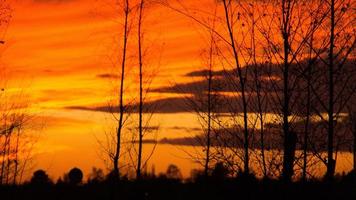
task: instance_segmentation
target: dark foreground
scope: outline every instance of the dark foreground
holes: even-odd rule
[[[66,183],[48,184],[38,183],[30,183],[19,186],[0,186],[0,200],[25,200],[36,199],[40,200],[44,199],[49,200],[102,200],[109,199],[132,200],[139,199],[146,200],[186,200],[190,199],[201,200],[210,199],[214,200],[231,199],[270,199],[274,200],[284,199],[289,200],[320,199],[324,200],[329,199],[345,199],[356,200],[356,183],[354,178],[345,177],[332,181],[320,181],[298,182],[287,184],[280,181],[274,180],[239,179],[219,180],[189,182],[183,183],[179,180],[156,178],[138,181],[121,181],[116,185],[108,181],[98,182],[90,182],[85,184],[73,185]]]

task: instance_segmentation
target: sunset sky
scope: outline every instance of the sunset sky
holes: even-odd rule
[[[70,109],[68,107],[85,107],[106,106],[111,99],[115,85],[110,77],[118,71],[115,64],[119,57],[117,53],[119,38],[121,34],[121,27],[116,7],[112,7],[113,2],[107,1],[83,0],[26,0],[11,2],[12,18],[6,32],[2,33],[6,44],[1,47],[1,63],[6,72],[6,90],[24,90],[28,101],[34,109],[35,116],[44,124],[43,128],[37,131],[41,138],[36,146],[37,151],[34,161],[34,167],[47,169],[55,177],[60,176],[72,166],[78,166],[87,172],[92,166],[105,167],[103,162],[98,156],[101,150],[96,139],[101,137],[106,128],[106,124],[113,123],[110,114]],[[204,41],[196,26],[189,20],[166,8],[153,8],[153,12],[147,18],[147,40],[151,45],[153,57],[150,61],[150,73],[155,74],[151,89],[158,89],[162,87],[169,87],[176,83],[195,80],[185,75],[201,66],[201,53],[203,45],[198,45]],[[192,114],[179,114],[182,116],[173,119],[171,114],[157,114],[153,123],[161,127],[157,137],[179,137],[185,134],[190,129],[194,130],[189,135],[199,132],[199,124],[194,124],[196,117]],[[159,157],[167,157],[163,163],[156,166],[157,170],[165,170],[169,163],[189,163],[179,149],[174,149],[170,152],[161,153]],[[150,94],[149,98],[153,100],[175,97],[183,98],[180,94],[166,94],[157,92]],[[129,68],[129,76],[135,74],[135,69]],[[136,94],[132,92],[130,96],[134,98]],[[138,80],[133,79],[128,81],[132,83]],[[128,85],[130,92],[135,90]],[[189,173],[187,169],[185,176]]]
[[[21,100],[29,103],[35,122],[30,128],[38,140],[34,149],[33,168],[44,168],[55,180],[75,165],[87,173],[94,167],[106,168],[100,143],[105,139],[105,134],[113,130],[115,122],[111,113],[105,112],[108,105],[115,100],[117,90],[122,39],[122,19],[120,7],[112,0],[15,0],[10,2],[12,16],[8,26],[3,28],[0,36],[5,42],[0,48],[0,68],[6,76],[5,81],[0,82],[0,87],[10,94],[22,91]],[[175,91],[175,84],[183,87],[198,86],[203,77],[194,75],[204,68],[204,52],[209,36],[205,30],[192,20],[166,7],[155,5],[149,5],[144,24],[146,52],[145,71],[148,75],[154,77],[147,100],[159,104],[150,126],[160,128],[150,137],[165,138],[176,138],[193,136],[202,132],[201,127],[194,113],[188,113],[183,104],[186,95],[191,94]],[[189,160],[185,152],[202,153],[201,149],[162,144],[157,147],[153,156],[149,163],[149,169],[153,164],[158,172],[164,171],[170,163],[175,163],[181,168],[184,176],[189,176],[190,170],[201,166]],[[137,100],[138,94],[137,84],[138,80],[137,71],[136,51],[129,51],[126,86],[127,95],[125,100],[130,101]],[[350,166],[351,161],[344,157],[338,164],[341,170]],[[129,37],[129,48],[135,49],[136,34]],[[187,4],[202,5],[201,1],[189,0]],[[148,153],[154,148],[152,144],[147,144]],[[223,69],[217,66],[216,70]],[[211,5],[206,3],[206,8]]]

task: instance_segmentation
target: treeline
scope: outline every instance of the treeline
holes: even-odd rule
[[[76,168],[72,169],[55,183],[50,179],[48,174],[42,170],[37,170],[33,175],[31,180],[21,185],[4,186],[0,186],[0,195],[3,200],[12,199],[25,200],[36,199],[67,199],[65,200],[77,199],[153,199],[157,200],[162,199],[229,199],[233,198],[250,199],[272,198],[273,199],[299,199],[303,198],[320,199],[355,199],[356,193],[353,189],[356,185],[355,173],[336,177],[333,182],[314,181],[299,181],[288,184],[282,181],[273,179],[257,179],[252,176],[245,176],[241,174],[234,178],[228,176],[228,169],[222,164],[216,164],[209,179],[204,175],[204,171],[195,171],[189,179],[182,179],[179,169],[174,165],[169,166],[166,173],[162,173],[157,175],[153,172],[142,171],[140,180],[129,180],[126,176],[121,177],[120,183],[116,184],[116,178],[112,177],[113,173],[105,175],[102,170],[94,168],[88,177],[87,181],[83,181],[83,174],[80,169]]]

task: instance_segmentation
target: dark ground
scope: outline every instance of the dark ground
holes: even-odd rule
[[[253,178],[243,179],[243,178],[219,180],[199,181],[183,183],[178,180],[163,178],[154,178],[138,181],[122,181],[114,187],[109,181],[104,181],[98,182],[94,181],[86,184],[72,185],[68,183],[59,183],[55,184],[47,183],[30,183],[19,186],[0,186],[0,200],[28,200],[32,199],[61,200],[100,200],[111,199],[134,200],[138,199],[157,200],[187,200],[191,199],[198,200],[210,199],[214,200],[231,199],[268,199],[277,200],[284,199],[289,200],[320,199],[324,200],[331,199],[335,199],[340,200],[345,199],[356,200],[356,182],[354,177],[346,176],[333,181],[319,181],[297,182],[288,184],[275,180],[258,180]]]

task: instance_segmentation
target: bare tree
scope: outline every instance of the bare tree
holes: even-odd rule
[[[330,19],[328,59],[327,63],[328,69],[328,105],[327,109],[328,127],[328,149],[327,168],[326,177],[331,178],[334,176],[336,164],[336,160],[334,158],[334,151],[335,121],[337,118],[336,114],[338,113],[335,106],[337,102],[339,95],[343,95],[340,92],[335,94],[335,83],[337,76],[337,71],[344,69],[344,64],[347,60],[350,54],[353,50],[355,46],[355,33],[354,31],[350,33],[343,31],[348,29],[348,27],[353,26],[355,19],[349,18],[348,13],[352,7],[352,1],[344,0],[331,0],[326,2],[330,5],[330,13],[329,17]],[[338,57],[342,55],[342,58]]]
[[[279,114],[281,119],[283,146],[284,153],[283,158],[283,163],[282,178],[287,182],[291,181],[294,174],[294,168],[296,161],[296,153],[298,137],[298,133],[295,126],[299,120],[299,116],[304,114],[298,108],[302,102],[299,96],[303,93],[298,92],[307,74],[309,70],[299,70],[299,68],[306,69],[313,65],[313,61],[305,65],[306,52],[310,39],[314,40],[313,36],[320,25],[320,19],[316,20],[316,16],[310,15],[310,8],[320,9],[317,1],[306,1],[282,0],[280,1],[270,1],[266,5],[266,14],[263,15],[263,19],[258,28],[265,40],[262,44],[267,45],[263,48],[265,55],[266,63],[270,63],[272,67],[277,64],[280,69],[277,73],[274,68],[270,73],[270,80],[273,91],[271,98],[274,105],[277,105],[275,112]],[[306,115],[310,117],[310,110],[308,110]],[[279,76],[280,80],[275,78],[275,75]],[[314,47],[312,57],[314,60]]]
[[[121,142],[121,138],[123,127],[125,110],[124,97],[124,90],[125,76],[126,62],[127,46],[129,34],[128,33],[128,20],[130,12],[130,7],[129,0],[125,0],[124,2],[123,9],[124,16],[123,39],[122,57],[121,64],[121,75],[119,97],[119,117],[117,126],[116,145],[116,151],[113,160],[113,172],[115,177],[119,178],[119,162],[120,154]]]
[[[34,117],[28,111],[29,106],[30,108],[28,96],[21,88],[19,92],[12,92],[11,89],[17,87],[13,84],[9,84],[10,80],[7,78],[9,74],[4,68],[0,68],[0,153],[0,184],[16,184],[22,181],[22,177],[32,153],[33,146],[36,142],[36,138],[31,136],[30,130],[36,127],[32,125]],[[12,10],[9,3],[5,0],[0,0],[0,22],[1,36],[0,43],[2,46],[5,42],[3,38],[8,26],[10,22]]]
[[[208,80],[207,102],[207,120],[206,141],[206,155],[205,159],[204,172],[206,178],[209,174],[210,165],[211,159],[211,149],[210,151],[211,145],[212,125],[212,115],[213,109],[212,105],[213,103],[212,99],[213,87],[212,89],[213,83],[213,67],[214,59],[213,61],[214,51],[214,35],[215,34],[211,33],[211,39],[209,53],[209,59]]]
[[[291,132],[290,129],[289,121],[288,117],[290,116],[290,100],[291,96],[290,91],[290,80],[289,75],[290,59],[289,61],[290,51],[291,23],[292,10],[296,2],[289,0],[282,0],[281,4],[282,14],[282,21],[281,28],[283,40],[283,70],[282,68],[283,74],[283,104],[282,109],[283,121],[284,143],[283,173],[283,178],[289,181],[293,175],[293,170],[295,153],[296,143],[296,137],[295,133]]]
[[[322,12],[327,18],[318,29],[318,37],[316,38],[319,42],[313,44],[313,52],[317,57],[321,64],[317,65],[319,73],[317,75],[318,79],[313,81],[311,89],[314,96],[320,106],[314,110],[322,122],[326,124],[326,147],[327,154],[326,158],[319,152],[313,152],[326,166],[327,170],[325,176],[328,179],[333,178],[336,166],[336,158],[337,150],[343,134],[341,130],[336,129],[341,118],[341,113],[345,111],[345,107],[350,100],[355,90],[352,83],[355,72],[352,67],[352,61],[349,56],[354,52],[355,44],[355,31],[352,27],[355,25],[355,20],[352,14],[353,1],[345,0],[331,0],[329,1],[324,1],[324,6]],[[328,73],[323,73],[326,67]]]
[[[28,96],[22,92],[8,92],[6,87],[1,93],[0,106],[0,148],[1,152],[0,157],[0,184],[16,184],[22,181],[22,177],[24,172],[27,168],[33,154],[33,148],[38,139],[38,131],[43,127],[38,122],[34,115],[29,112],[30,106]]]
[[[139,112],[139,139],[138,144],[139,142],[138,153],[137,166],[136,175],[137,179],[141,179],[141,165],[142,159],[143,129],[143,124],[142,126],[143,120],[143,69],[143,65],[142,44],[142,37],[143,39],[142,30],[142,21],[145,2],[144,0],[141,0],[139,4],[139,8],[138,27],[138,50],[139,56],[138,54],[139,62]]]
[[[330,28],[330,37],[329,60],[328,68],[329,78],[329,84],[328,117],[328,156],[327,169],[326,176],[328,177],[332,177],[335,172],[336,161],[335,161],[333,157],[334,157],[333,153],[334,153],[334,119],[334,56],[335,34],[335,0],[331,0],[330,5],[330,19],[331,23]]]
[[[249,74],[251,78],[247,85],[248,89],[254,94],[251,94],[249,110],[256,113],[255,119],[249,119],[252,121],[250,129],[253,135],[255,131],[259,133],[259,145],[260,153],[256,158],[260,164],[263,176],[268,176],[267,164],[266,157],[266,143],[265,139],[266,129],[265,125],[266,115],[268,111],[268,89],[264,85],[263,79],[263,75],[265,70],[260,67],[265,67],[259,62],[260,53],[258,53],[261,46],[259,44],[258,24],[263,16],[263,14],[260,10],[261,6],[259,1],[252,1],[247,4],[240,3],[240,6],[242,11],[240,12],[247,31],[249,42],[247,42],[241,47],[245,53],[245,57],[246,67]]]
[[[301,138],[301,148],[303,151],[302,155],[303,159],[302,164],[302,180],[306,181],[308,172],[308,166],[309,158],[308,160],[309,143],[311,142],[310,137],[312,129],[313,107],[316,107],[315,102],[312,90],[314,83],[317,79],[315,75],[318,69],[317,65],[319,64],[317,54],[322,50],[318,50],[316,54],[315,52],[314,45],[316,45],[316,36],[320,28],[325,21],[326,17],[322,1],[314,1],[307,6],[304,12],[309,16],[305,25],[301,29],[308,33],[305,36],[306,45],[303,47],[305,50],[305,60],[300,61],[296,61],[299,70],[296,71],[297,75],[302,76],[300,85],[304,85],[301,88],[302,91],[297,91],[302,94],[303,100],[299,103],[302,117],[304,123],[303,138]]]
[[[147,52],[151,52],[151,59],[156,59],[152,52],[153,52],[157,49],[155,45],[151,44],[148,46],[144,36],[147,32],[144,31],[145,24],[149,24],[145,20],[147,16],[145,14],[148,7],[154,5],[154,2],[146,0],[140,0],[137,6],[138,10],[137,33],[138,43],[138,59],[139,73],[138,71],[139,79],[139,92],[138,115],[139,115],[138,122],[138,147],[137,154],[136,177],[138,179],[140,179],[142,175],[142,169],[147,169],[147,163],[151,157],[154,152],[156,145],[156,138],[153,139],[154,145],[151,151],[144,151],[148,153],[148,156],[144,160],[143,153],[143,148],[144,138],[148,133],[152,133],[158,131],[158,127],[151,127],[151,120],[156,109],[154,105],[150,105],[146,103],[148,100],[148,94],[150,93],[151,85],[157,72],[151,68],[150,71],[148,70],[150,66],[147,56]],[[157,52],[157,56],[161,54],[161,52]],[[160,58],[157,57],[158,63]],[[158,64],[156,67],[157,69],[159,68]],[[133,141],[135,142],[135,138]]]
[[[203,131],[203,134],[198,136],[194,136],[198,145],[203,147],[204,155],[200,155],[194,156],[190,156],[197,159],[194,160],[201,163],[204,169],[204,176],[207,177],[210,175],[211,164],[214,158],[213,147],[217,142],[214,136],[214,124],[217,124],[218,118],[219,108],[220,104],[219,99],[221,95],[218,94],[219,82],[215,76],[216,71],[214,71],[216,63],[215,64],[216,49],[215,38],[214,33],[210,32],[209,37],[209,45],[205,51],[204,49],[202,54],[203,58],[203,64],[205,67],[200,71],[204,74],[203,76],[204,86],[197,88],[193,88],[194,91],[182,91],[185,92],[192,92],[194,96],[190,97],[186,97],[187,106],[194,111],[197,115]],[[215,16],[213,16],[211,20],[213,24],[215,22]]]
[[[234,24],[231,20],[235,17],[234,14],[233,10],[234,8],[233,1],[229,0],[223,0],[225,17],[226,22],[226,26],[228,30],[229,37],[231,50],[233,53],[234,60],[241,91],[241,95],[243,111],[243,118],[244,140],[244,173],[249,174],[249,140],[248,117],[248,111],[246,88],[247,74],[243,72],[240,61],[239,60],[239,55],[238,48],[236,45],[236,41],[234,33]]]
[[[109,79],[114,89],[113,96],[110,100],[105,111],[111,114],[116,124],[114,128],[110,125],[106,126],[104,139],[97,138],[97,142],[101,148],[100,156],[104,158],[104,162],[112,168],[112,175],[119,178],[121,175],[125,175],[140,178],[144,169],[156,146],[155,144],[147,159],[144,155],[145,151],[143,151],[146,134],[158,131],[158,127],[150,127],[150,121],[152,118],[155,105],[147,104],[147,97],[156,72],[155,70],[147,70],[150,64],[151,59],[156,59],[155,55],[160,56],[160,52],[148,58],[147,53],[151,53],[156,49],[150,48],[154,45],[146,41],[146,20],[148,8],[152,1],[144,0],[133,2],[125,0],[120,2],[114,7],[115,13],[118,7],[121,11],[119,19],[115,18],[112,20],[123,27],[119,38],[120,42],[113,58],[109,56],[112,66],[116,66],[117,52],[119,52],[120,72],[114,71]],[[138,88],[138,94],[131,92],[131,89],[135,89]],[[137,70],[133,68],[127,66],[137,66]],[[156,137],[149,141],[151,142],[155,141]],[[137,119],[134,115],[137,114]]]
[[[241,93],[241,98],[235,104],[242,106],[242,116],[243,120],[242,125],[243,156],[237,155],[243,162],[243,173],[249,174],[250,167],[249,166],[249,142],[248,113],[248,106],[247,97],[248,95],[246,91],[247,71],[242,69],[242,64],[240,60],[241,53],[240,48],[241,38],[246,37],[243,35],[239,35],[242,25],[236,23],[236,19],[239,19],[240,14],[237,12],[238,2],[231,0],[224,0],[215,3],[217,6],[222,8],[222,16],[218,17],[219,21],[219,27],[213,27],[203,19],[206,15],[210,16],[215,14],[210,11],[204,11],[197,9],[190,9],[184,6],[183,2],[179,1],[178,0],[179,8],[173,6],[168,2],[163,3],[163,5],[191,19],[206,30],[211,31],[218,40],[222,41],[222,47],[219,47],[218,53],[224,63],[226,63],[233,68],[233,74],[227,74],[226,78],[230,79],[236,90],[237,96]],[[234,117],[238,117],[240,111],[236,108],[232,108],[231,113]],[[234,136],[239,142],[241,138],[238,131],[235,131]],[[240,154],[238,150],[233,152]],[[224,51],[227,47],[228,52]],[[238,147],[230,147],[233,148],[240,148]],[[200,13],[203,16],[199,16]]]

